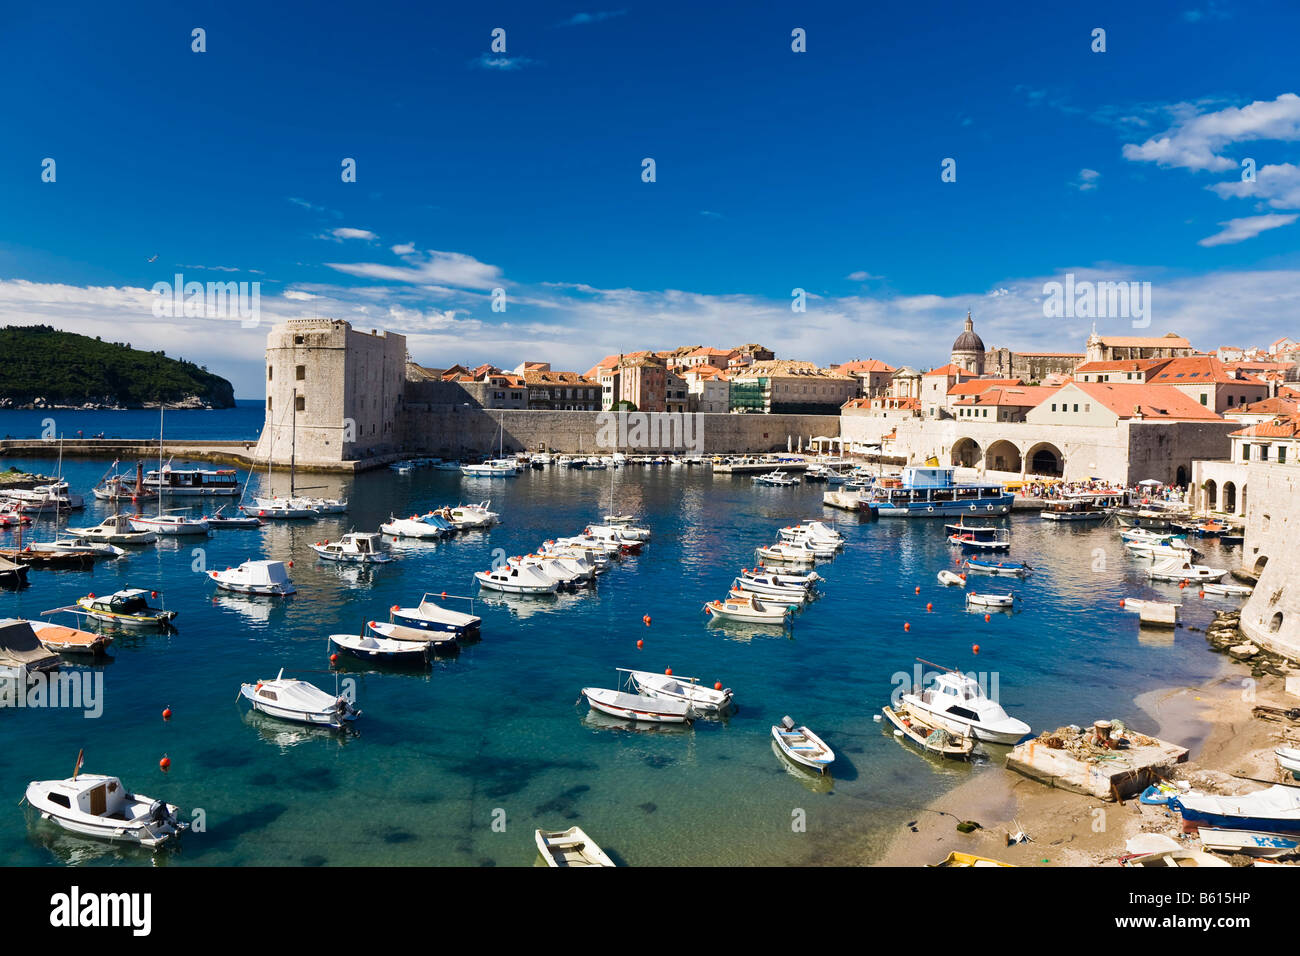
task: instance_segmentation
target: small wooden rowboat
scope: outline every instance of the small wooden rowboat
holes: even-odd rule
[[[895,711],[890,706],[883,706],[882,713],[895,728],[895,735],[903,737],[924,751],[943,757],[955,759],[969,759],[974,749],[974,740],[970,737],[957,737],[925,721],[906,709]]]
[[[539,829],[535,831],[536,844],[548,867],[615,867],[614,863],[604,851],[588,837],[580,827],[575,826],[563,831],[546,831]]]
[[[42,645],[51,651],[64,654],[102,655],[113,641],[112,636],[87,631],[43,621],[30,621],[29,623]]]
[[[784,716],[780,725],[771,726],[771,732],[781,752],[793,762],[821,773],[826,773],[835,758],[834,751],[805,726],[796,726],[790,716]]]
[[[972,592],[966,594],[966,604],[971,605],[999,608],[1008,608],[1014,605],[1015,598],[1013,593],[999,594],[976,593]]]

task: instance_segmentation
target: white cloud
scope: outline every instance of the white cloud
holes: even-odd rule
[[[286,290],[283,294],[284,298],[295,301],[313,301],[319,299],[320,296],[310,293],[298,290]]]
[[[627,11],[623,9],[611,11],[598,11],[590,13],[581,12],[562,22],[558,25],[563,26],[583,25],[601,22],[624,15]]]
[[[1206,247],[1237,243],[1254,237],[1263,232],[1292,224],[1299,218],[1300,214],[1291,214],[1287,215],[1272,213],[1263,215],[1231,219],[1218,225],[1224,227],[1220,232],[1199,240],[1197,244]]]
[[[1274,165],[1264,165],[1257,170],[1255,182],[1233,181],[1212,185],[1208,188],[1222,198],[1253,198],[1266,203],[1274,209],[1291,209],[1300,208],[1300,166],[1286,163]]]
[[[406,243],[392,246],[391,251],[397,255],[408,255],[415,252],[415,247],[414,243]]]
[[[538,62],[526,57],[510,57],[500,55],[496,56],[485,53],[471,62],[471,66],[485,69],[501,71],[517,71]]]
[[[1285,92],[1272,101],[1255,101],[1244,107],[1231,107],[1203,113],[1193,104],[1183,103],[1171,108],[1176,121],[1171,128],[1148,139],[1142,144],[1126,144],[1123,148],[1123,156],[1131,161],[1154,162],[1163,167],[1183,168],[1196,171],[1223,171],[1237,167],[1237,162],[1221,154],[1231,144],[1265,140],[1294,141],[1300,139],[1300,96]]]
[[[1087,168],[1081,168],[1077,178],[1071,185],[1080,191],[1090,191],[1096,189],[1101,175],[1098,171]]]
[[[324,263],[330,268],[351,276],[415,284],[433,284],[472,289],[488,289],[502,285],[501,268],[480,261],[466,254],[429,250],[425,259],[414,253],[402,257],[409,265],[399,266],[376,263]]]
[[[347,227],[340,227],[332,230],[330,235],[337,240],[357,239],[369,241],[377,238],[376,234],[371,231],[363,229]]]
[[[878,275],[874,275],[864,270],[859,270],[851,273],[846,276],[847,280],[860,282],[874,280],[880,280],[885,277]]]

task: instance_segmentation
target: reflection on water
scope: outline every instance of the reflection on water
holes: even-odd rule
[[[615,563],[594,589],[544,598],[485,594],[471,606],[482,619],[482,642],[424,668],[396,669],[343,656],[330,671],[328,634],[354,633],[429,594],[476,595],[472,573],[491,565],[493,551],[525,555],[547,539],[574,533],[609,510],[611,473],[551,468],[470,492],[457,474],[422,468],[405,477],[386,469],[348,477],[303,476],[324,495],[349,497],[350,513],[314,522],[271,522],[260,529],[169,541],[84,573],[32,572],[33,588],[3,595],[4,613],[31,617],[83,595],[133,586],[161,589],[166,606],[180,611],[177,634],[117,628],[113,667],[104,667],[105,717],[89,722],[77,710],[0,711],[4,734],[22,745],[0,749],[0,797],[17,801],[29,780],[64,777],[82,746],[101,771],[148,780],[165,752],[174,763],[155,791],[175,804],[209,810],[209,832],[186,835],[184,853],[167,855],[173,865],[533,865],[533,829],[580,825],[607,850],[632,865],[720,865],[861,861],[932,798],[971,774],[1002,774],[1000,763],[939,766],[885,738],[871,720],[916,657],[997,675],[1002,706],[1037,729],[1111,715],[1144,726],[1132,696],[1152,687],[1197,684],[1222,666],[1198,634],[1135,638],[1136,617],[1118,608],[1120,597],[1171,599],[1168,586],[1153,587],[1110,529],[1062,529],[1028,514],[1010,519],[1013,559],[1039,569],[1025,582],[985,578],[980,590],[1015,590],[1024,604],[988,625],[965,611],[963,589],[938,587],[934,575],[958,560],[938,521],[856,521],[820,507],[820,485],[757,494],[751,483],[693,468],[621,468],[613,475],[615,511],[632,513],[655,536],[642,555]],[[819,564],[823,596],[800,613],[793,629],[707,621],[702,604],[725,595],[740,567],[785,524],[819,514],[836,518],[847,547],[833,562]],[[735,691],[738,711],[726,719],[637,727],[577,704],[581,686],[611,683],[613,667],[638,666],[721,680]],[[399,561],[371,570],[317,561],[309,544],[406,514],[489,495],[503,522],[492,530],[399,549]],[[356,681],[360,738],[280,721],[235,705],[239,685],[282,669],[329,691],[335,679]],[[832,799],[818,800],[806,835],[790,832],[791,796],[833,782],[795,768],[774,749],[769,727],[788,712],[812,728],[836,751]],[[193,568],[196,547],[212,569],[259,557],[288,561],[298,593],[289,601],[219,592]],[[89,841],[86,857],[32,842],[20,813],[0,814],[0,860],[27,865],[150,862]],[[63,467],[75,491],[85,494],[110,463],[74,460]],[[1186,625],[1204,628],[1217,602],[1184,597]],[[1234,558],[1208,540],[1204,563],[1223,567]],[[110,512],[92,499],[77,523],[92,525]],[[1100,572],[1078,558],[1100,546],[1110,556]],[[490,829],[496,808],[511,821],[505,834]],[[252,476],[250,495],[265,490],[265,471]],[[39,518],[35,530],[48,537],[53,519]],[[48,470],[49,461],[11,463]]]

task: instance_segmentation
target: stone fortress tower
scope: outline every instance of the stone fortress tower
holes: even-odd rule
[[[971,314],[969,310],[964,325],[964,330],[953,343],[950,358],[950,364],[957,366],[976,376],[984,375],[985,355],[985,347],[981,338],[974,332]]]
[[[288,463],[292,447],[298,463],[327,465],[400,451],[399,418],[402,406],[407,351],[405,336],[389,332],[357,332],[346,321],[327,319],[299,319],[274,327],[268,335],[265,424],[256,451],[257,461],[265,462],[269,454],[275,463]]]

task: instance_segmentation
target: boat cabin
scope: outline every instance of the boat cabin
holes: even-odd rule
[[[940,708],[948,712],[961,716],[975,717],[973,710],[963,713],[960,704],[964,702],[977,701],[983,699],[985,695],[975,679],[964,674],[956,673],[942,673],[934,676],[930,684],[920,694],[922,701],[928,705]]]
[[[151,470],[145,475],[143,483],[146,487],[155,489],[161,486],[164,490],[203,494],[222,493],[238,493],[239,487],[235,469],[179,469],[163,468],[160,482],[158,470]]]
[[[54,805],[94,816],[112,819],[127,820],[128,794],[118,778],[92,774],[86,774],[73,779],[50,782],[45,798]]]
[[[140,589],[126,589],[101,597],[95,598],[92,603],[94,607],[110,611],[116,614],[128,615],[145,613],[151,610],[148,606],[147,601],[150,596],[150,592]]]

